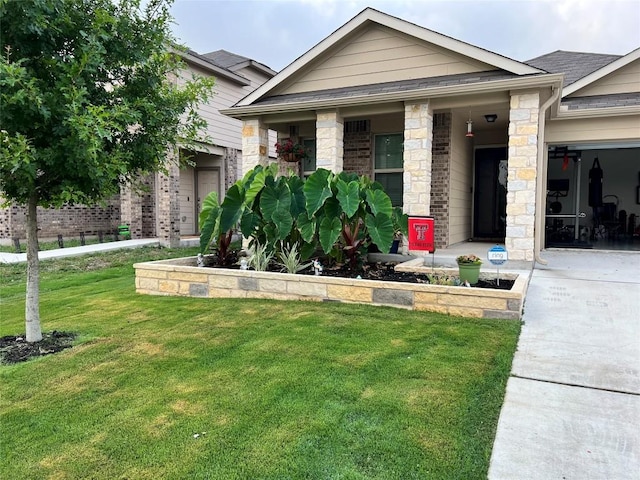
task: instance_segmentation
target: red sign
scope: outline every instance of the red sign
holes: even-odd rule
[[[434,233],[434,221],[433,217],[412,217],[410,216],[408,220],[409,246],[409,250],[422,251],[435,252]]]

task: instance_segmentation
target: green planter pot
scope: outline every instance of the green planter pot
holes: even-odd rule
[[[467,264],[458,264],[459,270],[459,274],[461,282],[463,283],[466,281],[472,285],[478,283],[479,274],[481,265]]]

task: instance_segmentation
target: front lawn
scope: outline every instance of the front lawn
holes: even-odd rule
[[[485,479],[496,425],[520,325],[513,321],[465,319],[427,313],[358,305],[231,299],[219,300],[135,295],[132,262],[159,256],[144,251],[101,257],[102,269],[44,266],[41,300],[43,330],[73,331],[79,334],[75,348],[17,365],[0,365],[0,479],[62,478],[129,479]],[[0,266],[0,336],[23,332],[24,294],[19,266]],[[84,266],[88,259],[64,260]]]

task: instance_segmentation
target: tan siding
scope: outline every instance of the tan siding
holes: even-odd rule
[[[640,60],[636,60],[614,72],[573,93],[570,97],[576,97],[591,96],[609,94],[627,93],[640,92]]]
[[[214,93],[206,104],[200,105],[199,114],[209,123],[205,133],[210,137],[210,142],[218,146],[241,149],[241,135],[242,121],[218,113],[220,109],[229,108],[250,93],[267,80],[266,76],[250,68],[245,68],[235,73],[245,76],[251,82],[251,86],[243,86],[219,76],[215,78]],[[191,66],[189,71],[183,71],[178,81],[179,86],[191,78],[192,74],[210,76],[210,74],[199,68]]]
[[[640,139],[640,115],[627,116],[602,118],[593,118],[569,120],[557,120],[548,122],[545,131],[545,140],[549,143],[556,143],[606,141],[631,140],[636,140]]]
[[[472,210],[472,194],[473,174],[471,142],[465,137],[466,127],[466,117],[459,114],[453,114],[452,120],[451,157],[451,168],[450,187],[449,245],[465,241],[472,236],[471,228],[472,224],[471,214]]]
[[[396,31],[379,26],[372,26],[346,45],[315,65],[309,72],[293,83],[276,93],[297,93],[332,88],[344,87],[409,79],[431,77],[454,74],[494,70],[494,67],[408,36]]]

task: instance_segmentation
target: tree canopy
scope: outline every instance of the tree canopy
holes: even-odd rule
[[[199,131],[205,124],[197,112],[198,104],[207,100],[213,84],[213,79],[196,78],[178,85],[177,79],[183,66],[170,30],[170,0],[149,0],[143,7],[139,0],[0,0],[0,195],[7,201],[27,206],[27,296],[26,309],[27,341],[38,341],[41,337],[38,304],[37,206],[59,207],[65,204],[93,204],[118,192],[122,184],[163,168],[170,148],[179,144],[188,146],[198,139]]]

